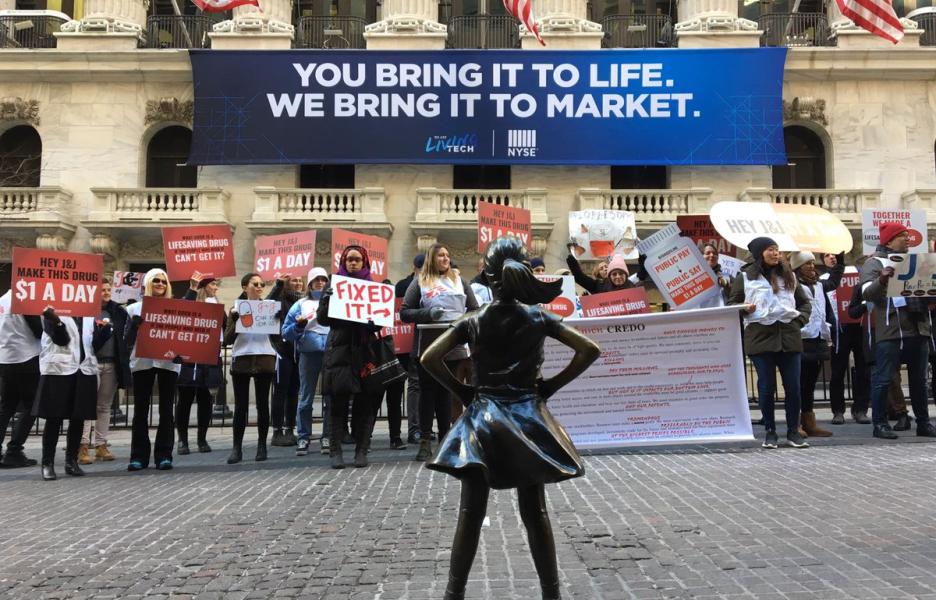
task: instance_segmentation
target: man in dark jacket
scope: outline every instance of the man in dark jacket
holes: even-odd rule
[[[936,437],[936,428],[929,420],[927,404],[926,375],[929,354],[930,332],[927,300],[918,298],[887,297],[888,282],[894,274],[894,267],[886,266],[888,254],[905,254],[908,249],[908,228],[898,223],[886,222],[879,226],[880,243],[874,255],[867,260],[862,268],[860,278],[863,299],[874,304],[872,316],[875,330],[875,366],[872,376],[871,403],[872,408],[873,436],[885,439],[894,439],[898,437],[889,424],[885,411],[885,400],[890,383],[902,362],[907,363],[911,401],[917,425],[917,436]]]

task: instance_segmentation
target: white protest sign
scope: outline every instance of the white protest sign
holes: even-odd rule
[[[745,381],[740,326],[737,306],[677,312],[656,313],[589,319],[574,319],[565,321],[596,342],[602,349],[601,357],[582,375],[560,390],[549,401],[550,410],[566,429],[577,447],[586,449],[675,443],[753,440]],[[542,370],[544,377],[551,377],[567,365],[573,351],[555,340],[547,340]]]
[[[888,256],[889,263],[884,265],[894,267],[895,275],[888,281],[887,297],[921,297],[936,298],[936,253],[928,253],[926,254],[893,254]]]
[[[803,251],[837,253],[850,251],[853,244],[851,233],[837,217],[821,207],[803,204],[783,204],[764,202],[747,202],[723,201],[715,204],[709,213],[712,223],[718,233],[732,244],[745,248],[753,239],[766,236],[776,241],[781,251]]]
[[[319,305],[319,299],[308,299],[308,298],[301,301],[300,310],[300,316],[308,320],[312,320],[316,318],[317,312]]]
[[[329,301],[328,317],[337,319],[363,323],[371,321],[376,325],[384,327],[394,327],[394,301],[395,295],[394,286],[380,283],[337,275],[333,275],[331,282],[332,295]]]
[[[234,304],[239,317],[235,327],[236,333],[267,334],[279,335],[280,331],[280,324],[277,314],[281,306],[280,302],[276,300],[239,300]]]
[[[732,279],[738,276],[742,267],[746,263],[743,260],[723,254],[719,254],[718,259],[722,274]]]
[[[545,309],[562,317],[579,316],[578,304],[575,289],[574,277],[570,275],[536,275],[536,278],[542,281],[550,282],[562,279],[562,289],[559,296],[558,296],[548,303],[539,305]]]
[[[879,227],[882,222],[897,222],[909,229],[909,253],[914,254],[928,253],[926,211],[923,209],[863,209],[862,214],[862,226],[863,254],[872,255],[879,244],[880,236]]]
[[[572,249],[573,255],[579,260],[595,260],[618,254],[627,259],[638,259],[636,246],[637,238],[635,216],[633,212],[612,210],[585,210],[569,212],[569,222],[570,242],[574,245]]]
[[[681,237],[679,227],[674,223],[662,229],[638,244],[639,251],[646,255],[645,268],[660,292],[674,310],[697,308],[721,293],[716,276],[691,238]]]
[[[129,300],[140,301],[143,295],[143,283],[144,273],[115,271],[112,284],[112,300],[119,304],[126,304]]]

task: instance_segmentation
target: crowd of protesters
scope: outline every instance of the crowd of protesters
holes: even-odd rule
[[[412,352],[396,356],[407,376],[376,388],[362,377],[361,360],[387,339],[373,323],[350,322],[329,316],[330,277],[324,268],[313,267],[304,278],[285,273],[265,295],[267,282],[255,272],[242,276],[240,300],[273,300],[279,302],[280,335],[237,333],[238,303],[227,313],[220,335],[231,351],[230,374],[234,392],[233,446],[226,462],[241,463],[252,387],[257,417],[256,461],[266,461],[268,434],[272,446],[294,446],[297,456],[308,455],[316,438],[334,469],[345,468],[344,446],[354,445],[353,466],[365,468],[378,409],[386,401],[391,449],[402,450],[417,444],[415,460],[426,461],[461,412],[461,405],[419,363],[417,358],[451,322],[493,301],[480,267],[474,279],[461,275],[444,243],[435,245],[413,259],[413,271],[395,285],[402,322],[417,324]],[[778,372],[783,386],[787,446],[808,448],[807,438],[832,436],[815,417],[814,396],[823,362],[832,361],[829,385],[833,425],[845,424],[845,376],[854,364],[851,417],[857,423],[873,425],[873,437],[892,440],[912,426],[901,389],[899,366],[905,362],[917,436],[936,437],[927,409],[927,368],[936,357],[929,303],[924,299],[887,298],[886,288],[893,271],[885,261],[887,254],[907,252],[908,229],[894,222],[880,225],[880,244],[873,256],[860,259],[860,281],[850,293],[848,312],[858,323],[841,323],[833,298],[845,270],[845,254],[816,256],[809,252],[781,253],[775,240],[762,236],[749,243],[750,259],[733,278],[723,273],[715,245],[703,245],[702,255],[717,277],[718,291],[704,306],[741,305],[744,350],[757,372],[757,398],[765,431],[764,449],[780,445],[774,412]],[[43,480],[55,480],[54,454],[66,420],[65,473],[83,476],[82,465],[115,460],[108,443],[112,401],[118,388],[132,390],[133,410],[129,471],[173,469],[173,456],[190,454],[188,431],[192,405],[196,405],[196,449],[203,453],[213,452],[206,435],[212,418],[213,390],[225,385],[224,360],[208,365],[138,357],[135,349],[143,302],[122,306],[112,301],[110,283],[102,284],[100,318],[60,317],[51,306],[40,317],[10,314],[11,293],[0,296],[0,450],[8,427],[16,419],[0,464],[8,468],[36,465],[22,450],[36,417],[45,419],[40,466]],[[572,275],[581,294],[597,294],[648,285],[642,256],[634,274],[622,255],[599,262],[588,276],[571,251],[558,275]],[[340,256],[337,273],[347,277],[371,280],[370,261],[365,248],[349,245]],[[216,304],[221,281],[194,272],[183,299]],[[171,297],[170,279],[163,269],[151,269],[143,276],[143,297]],[[470,347],[458,346],[444,358],[449,368],[462,382],[471,380]],[[321,435],[312,435],[315,398],[321,397]],[[154,394],[158,423],[152,444],[149,423]],[[543,259],[533,258],[529,266],[536,275],[547,272]]]

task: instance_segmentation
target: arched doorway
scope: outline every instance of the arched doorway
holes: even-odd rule
[[[803,126],[793,125],[784,128],[784,139],[788,160],[788,164],[784,166],[774,166],[772,171],[773,189],[823,189],[827,187],[825,147],[823,142],[817,134]]]
[[[167,188],[197,188],[197,170],[195,166],[183,166],[188,159],[192,136],[191,130],[182,126],[169,126],[157,132],[150,141],[147,147],[146,180],[146,187]]]
[[[42,142],[39,133],[30,125],[19,125],[9,129],[0,136],[0,187],[40,187]]]

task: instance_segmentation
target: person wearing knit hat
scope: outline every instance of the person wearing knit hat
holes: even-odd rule
[[[933,299],[922,297],[891,297],[888,292],[889,283],[895,273],[888,260],[889,254],[906,254],[909,248],[909,231],[904,225],[894,222],[884,222],[879,225],[880,244],[873,255],[866,260],[860,272],[861,298],[875,307],[871,314],[874,332],[874,367],[871,384],[871,398],[873,437],[895,440],[898,436],[888,422],[886,400],[891,384],[902,362],[907,364],[907,377],[916,426],[916,435],[922,437],[936,437],[936,427],[929,421],[927,392],[926,388],[932,326],[928,315]]]
[[[546,272],[545,264],[543,259],[539,257],[535,257],[530,260],[530,265],[532,270],[534,274],[545,274]]]
[[[828,278],[820,279],[814,254],[807,251],[799,251],[790,254],[789,260],[800,284],[810,299],[811,309],[809,320],[802,328],[803,347],[800,382],[801,398],[801,428],[808,436],[821,437],[830,437],[832,432],[821,428],[817,423],[814,407],[814,393],[819,374],[823,363],[831,358],[830,343],[832,338],[830,326],[836,326],[835,308],[827,295],[839,287],[844,271],[844,253],[837,258],[836,265],[830,269]]]
[[[732,284],[728,299],[728,305],[744,305],[743,326],[743,347],[757,370],[758,403],[763,417],[766,436],[762,445],[766,450],[779,447],[774,414],[777,372],[779,370],[785,392],[784,403],[787,427],[786,444],[797,449],[809,447],[799,431],[800,415],[800,365],[803,346],[801,330],[809,321],[811,306],[809,296],[798,283],[793,272],[781,256],[776,241],[767,237],[758,237],[749,243],[748,248],[752,255],[752,261],[743,266]]]
[[[159,360],[137,357],[135,344],[139,326],[142,322],[141,314],[143,302],[138,302],[126,308],[130,319],[125,337],[130,356],[129,363],[133,385],[134,411],[130,455],[128,471],[141,471],[149,465],[151,449],[154,461],[159,470],[172,470],[173,431],[175,392],[181,365],[173,360]],[[155,268],[145,273],[143,281],[144,297],[152,297],[171,298],[171,290],[168,275],[163,269]],[[154,386],[157,390],[159,423],[156,434],[155,445],[151,446],[149,434],[149,416]]]
[[[567,264],[578,285],[591,294],[634,288],[635,284],[628,279],[629,271],[624,255],[615,254],[611,256],[607,266],[608,279],[602,280],[591,277],[584,273],[579,262],[572,253],[571,248],[573,244],[568,244],[570,251],[566,259]]]

